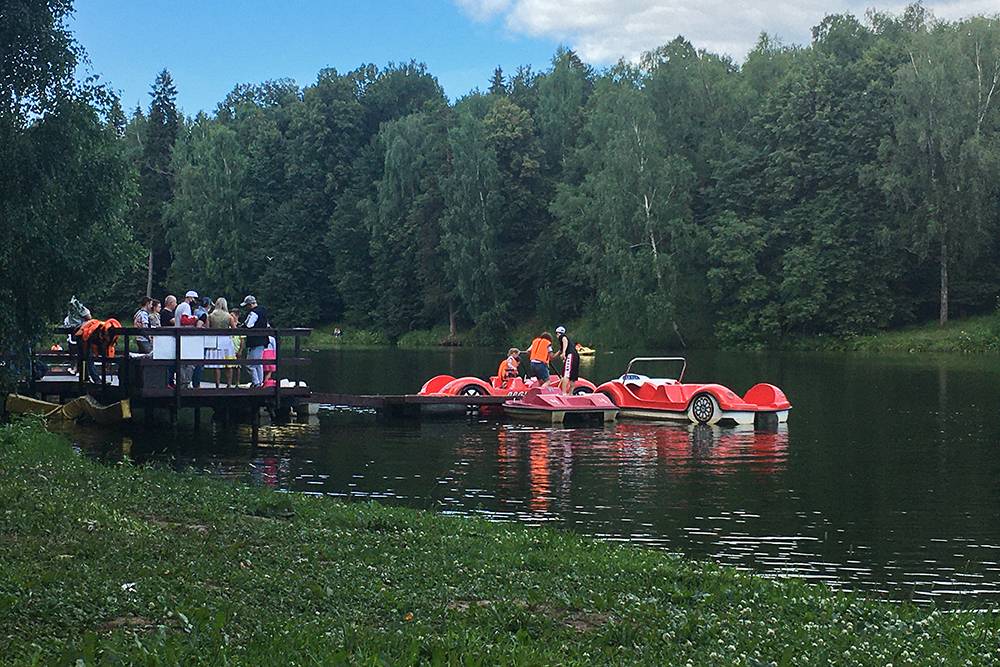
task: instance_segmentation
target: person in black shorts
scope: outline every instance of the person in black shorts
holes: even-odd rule
[[[558,344],[558,349],[556,356],[560,357],[563,361],[563,368],[562,377],[560,381],[560,388],[564,394],[572,394],[575,386],[575,382],[579,379],[579,373],[580,357],[576,349],[575,343],[570,338],[567,334],[565,327],[560,326],[556,328],[556,333]]]

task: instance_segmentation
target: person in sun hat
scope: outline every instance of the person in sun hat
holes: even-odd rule
[[[265,307],[259,305],[254,295],[247,295],[239,306],[246,309],[246,314],[240,326],[246,329],[263,329],[270,328],[270,323],[268,313]],[[262,359],[264,351],[267,347],[269,342],[267,335],[246,335],[247,359]],[[263,366],[258,364],[248,366],[253,386],[258,387],[263,386],[264,380],[264,373]]]
[[[580,357],[577,351],[574,343],[567,334],[565,327],[559,325],[556,329],[556,334],[558,342],[558,350],[554,356],[563,358],[563,371],[560,386],[564,394],[571,394],[575,384],[579,377],[579,367]]]

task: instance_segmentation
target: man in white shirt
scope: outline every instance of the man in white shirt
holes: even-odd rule
[[[192,305],[199,297],[198,293],[190,289],[185,295],[184,299],[177,307],[174,313],[174,318],[175,326],[185,326],[182,322],[182,316],[192,317]]]
[[[192,319],[192,305],[199,297],[197,292],[193,290],[186,291],[184,299],[177,307],[174,314],[175,320],[175,326],[194,326],[191,324],[184,324],[185,318]],[[180,370],[180,376],[179,380],[185,387],[191,382],[194,370],[194,366],[182,366]]]

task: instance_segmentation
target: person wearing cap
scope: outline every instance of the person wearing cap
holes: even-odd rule
[[[572,394],[575,384],[579,377],[579,369],[580,357],[577,351],[574,343],[567,334],[565,327],[561,326],[556,328],[556,332],[559,348],[555,356],[563,358],[563,371],[560,383],[560,388],[564,394]]]
[[[182,302],[178,304],[174,312],[174,318],[175,326],[194,326],[195,322],[193,316],[192,305],[198,300],[199,296],[197,292],[189,289],[186,293]]]
[[[174,326],[195,326],[197,322],[193,315],[192,306],[198,299],[199,295],[195,290],[190,290],[185,293],[184,298],[177,306],[174,312]],[[187,365],[181,367],[177,381],[186,386],[191,382],[194,375],[194,366]]]
[[[239,306],[246,309],[246,314],[240,326],[247,329],[262,329],[271,328],[267,310],[258,304],[256,298],[252,295],[247,295]],[[247,359],[263,359],[263,354],[269,343],[267,335],[246,335]],[[248,366],[251,376],[252,385],[256,387],[264,386],[264,372],[261,363]]]

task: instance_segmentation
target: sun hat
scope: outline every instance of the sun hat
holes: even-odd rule
[[[195,299],[199,298],[199,294],[195,291],[194,290],[190,290],[185,293],[185,298],[195,298]]]
[[[256,306],[257,302],[256,298],[252,295],[247,295],[243,300],[240,306],[242,307],[251,306]]]
[[[566,333],[566,328],[563,326],[558,326],[555,331],[557,335]]]

